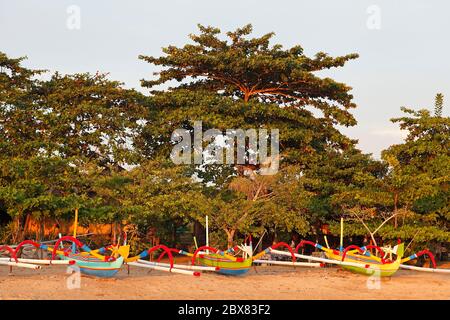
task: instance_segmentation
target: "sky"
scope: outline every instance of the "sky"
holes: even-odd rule
[[[150,79],[156,69],[138,58],[139,54],[160,56],[162,47],[173,45],[181,46],[189,42],[188,34],[197,32],[197,23],[219,27],[224,33],[251,22],[256,36],[275,31],[274,43],[280,43],[286,48],[300,44],[308,56],[322,51],[334,56],[357,52],[361,57],[348,63],[345,67],[331,70],[323,74],[351,86],[357,109],[351,110],[358,122],[357,126],[341,129],[345,134],[359,141],[358,148],[379,158],[381,150],[401,141],[406,135],[389,119],[402,116],[401,105],[416,109],[433,108],[435,93],[442,92],[446,98],[444,115],[448,116],[450,107],[450,43],[447,38],[450,31],[450,1],[440,0],[340,0],[295,1],[237,0],[218,1],[208,0],[124,1],[114,0],[79,1],[52,0],[0,0],[0,50],[11,57],[27,56],[24,66],[66,73],[89,72],[110,72],[110,79],[122,81],[126,87],[146,92],[140,85],[141,78]]]

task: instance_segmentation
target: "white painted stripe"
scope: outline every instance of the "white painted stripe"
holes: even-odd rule
[[[296,266],[305,267],[319,267],[322,265],[319,263],[299,262],[280,261],[270,260],[254,260],[253,263],[265,264],[276,265]]]

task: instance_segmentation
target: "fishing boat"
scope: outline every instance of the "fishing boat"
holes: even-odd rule
[[[218,268],[217,271],[218,273],[226,275],[243,275],[247,273],[250,269],[253,262],[253,258],[231,260],[219,254],[213,253],[208,254],[203,254],[196,258],[195,263],[205,266]]]
[[[70,253],[66,255],[62,254],[57,254],[61,260],[71,260],[75,261],[75,265],[79,267],[81,273],[92,276],[100,277],[104,278],[113,277],[121,268],[125,259],[121,256],[117,258],[111,259],[111,261],[103,261],[96,257],[79,253]]]
[[[213,267],[217,273],[227,275],[244,275],[250,270],[253,260],[250,256],[243,251],[243,257],[237,257],[230,254],[235,253],[242,249],[246,250],[244,246],[241,247],[237,246],[224,251],[208,246],[200,246],[193,254],[182,250],[170,249],[174,252],[191,257],[191,265],[200,265],[206,267]]]
[[[375,245],[369,245],[361,247],[355,245],[351,245],[344,249],[343,246],[343,220],[341,217],[341,222],[340,245],[339,249],[330,249],[325,235],[326,247],[310,241],[302,240],[295,249],[297,257],[321,262],[340,265],[343,269],[362,274],[369,275],[377,275],[383,277],[388,277],[394,275],[400,268],[405,269],[409,269],[421,271],[427,271],[423,268],[406,266],[403,263],[417,258],[422,255],[429,255],[434,270],[437,267],[432,253],[427,250],[422,251],[405,258],[403,258],[404,252],[404,244],[399,241],[397,245],[392,248],[390,246],[381,248]],[[327,259],[302,255],[298,254],[299,249],[305,246],[305,244],[310,245],[324,252]],[[378,255],[372,254],[369,250],[376,250]],[[395,254],[395,259],[392,258]]]
[[[41,248],[52,252],[52,260],[54,260],[57,255],[62,261],[67,260],[74,261],[73,265],[78,267],[81,273],[86,275],[105,278],[112,277],[120,270],[129,253],[129,247],[126,243],[126,238],[123,247],[118,244],[95,250],[93,250],[86,245],[82,243],[77,239],[78,217],[78,209],[75,209],[74,231],[73,236],[65,236],[58,239],[53,247],[44,246],[40,245]],[[64,249],[62,245],[63,241],[68,241],[72,243],[72,246]],[[104,255],[109,251],[111,255]]]
[[[288,248],[292,258],[293,263],[295,264],[296,260],[293,252],[289,245],[283,242],[278,243],[263,251],[254,256],[253,255],[253,249],[251,235],[245,239],[243,245],[230,248],[226,251],[221,251],[217,249],[206,246],[197,249],[192,256],[192,264],[196,263],[201,265],[220,268],[216,272],[227,275],[242,275],[248,272],[252,266],[254,261],[260,262],[258,259],[271,250],[273,250],[279,247],[284,247]],[[231,256],[231,253],[236,253],[238,252],[242,252],[242,257]],[[206,252],[203,250],[211,250],[213,253]],[[249,244],[246,243],[247,239],[250,240]]]
[[[198,247],[194,236],[194,241],[197,248],[194,253],[186,252],[188,251],[172,248],[171,248],[162,252],[157,261],[160,262],[163,257],[167,254],[173,253],[191,257],[191,266],[194,267],[196,266],[201,267],[206,271],[211,271],[226,275],[244,275],[249,271],[253,263],[252,252],[252,242],[251,235],[245,238],[243,245],[232,247],[224,251],[209,246],[209,235],[208,216],[205,217],[206,225],[206,245]],[[247,246],[247,240],[249,240],[249,244]]]
[[[388,277],[393,275],[397,272],[401,265],[404,252],[404,244],[399,242],[394,248],[389,247],[385,248],[381,248],[375,245],[369,245],[361,247],[354,245],[350,245],[344,249],[343,245],[344,227],[344,222],[342,217],[340,220],[340,244],[339,249],[335,249],[329,248],[326,236],[323,236],[327,247],[306,240],[302,240],[295,249],[296,256],[326,263],[335,264],[339,265],[344,269],[357,273],[371,276],[374,275],[382,277]],[[299,249],[304,247],[306,244],[324,252],[327,259],[315,257],[311,257],[298,254]],[[375,255],[369,251],[374,249],[378,252],[379,256]],[[392,258],[395,254],[395,259]]]
[[[112,277],[120,270],[129,251],[129,246],[112,245],[106,248],[101,248],[96,250],[92,250],[87,246],[74,237],[68,236],[58,239],[53,247],[45,248],[52,252],[52,260],[54,260],[57,255],[60,260],[67,260],[74,261],[74,266],[79,267],[80,272],[87,275],[99,277]],[[63,250],[58,245],[64,241],[69,241],[73,243],[73,246]],[[112,255],[101,255],[109,251]]]
[[[394,275],[399,269],[403,255],[404,249],[404,244],[402,243],[396,246],[394,250],[397,256],[395,260],[385,259],[375,256],[368,252],[368,248],[364,247],[360,248],[352,245],[348,247],[343,251],[331,250],[326,250],[325,255],[330,259],[339,261],[355,263],[354,265],[342,265],[342,268],[353,272],[368,275],[375,275],[383,277],[388,277]],[[355,249],[350,252],[349,249]],[[356,265],[356,264],[361,264],[361,266]]]
[[[202,266],[205,271],[213,271],[225,275],[244,275],[249,271],[253,263],[252,252],[252,246],[250,241],[250,245],[235,246],[224,251],[218,249],[207,245],[197,248],[194,253],[186,252],[188,251],[173,248],[169,249],[169,252],[186,256],[191,257],[191,266]],[[158,264],[168,251],[164,251],[159,257],[158,260]],[[242,253],[241,257],[235,255],[240,253]]]

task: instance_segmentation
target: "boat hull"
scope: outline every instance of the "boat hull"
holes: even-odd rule
[[[378,259],[373,259],[367,256],[363,256],[354,254],[348,254],[345,259],[345,262],[349,262],[361,264],[364,264],[364,267],[350,266],[342,266],[343,269],[356,273],[361,274],[372,276],[373,275],[384,277],[388,277],[394,275],[400,267],[401,262],[399,258],[391,263],[382,264]],[[326,252],[326,256],[330,259],[340,261],[342,260],[342,256],[330,252]]]
[[[215,267],[219,267],[218,273],[226,275],[242,275],[247,273],[250,269],[252,265],[252,259],[247,259],[241,262],[231,261],[222,257],[218,255],[212,255],[205,255],[202,257],[197,259],[198,263],[204,266]]]
[[[85,255],[75,254],[70,254],[66,256],[64,255],[59,255],[60,259],[65,260],[71,260],[75,261],[75,265],[79,267],[81,273],[92,276],[106,278],[113,277],[119,271],[123,264],[123,258],[121,256],[114,261],[108,262],[100,260],[94,257],[86,257]]]

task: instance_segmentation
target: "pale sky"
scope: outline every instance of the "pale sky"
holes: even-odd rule
[[[351,137],[359,140],[359,148],[378,157],[381,150],[402,140],[402,132],[388,120],[401,115],[400,107],[432,108],[435,94],[442,91],[446,98],[444,114],[450,114],[450,43],[447,38],[450,31],[450,2],[443,0],[402,1],[396,0],[337,0],[305,1],[226,0],[221,1],[203,0],[129,1],[107,0],[100,1],[30,0],[0,0],[0,49],[11,57],[28,56],[27,67],[70,73],[83,72],[110,72],[110,78],[124,82],[127,87],[141,90],[139,81],[143,78],[149,79],[154,69],[148,64],[138,59],[138,54],[160,56],[162,47],[173,44],[180,46],[189,41],[188,34],[197,32],[197,23],[219,27],[225,32],[252,22],[256,36],[275,31],[274,41],[287,48],[300,43],[309,56],[320,50],[335,56],[355,52],[360,54],[360,58],[349,63],[344,68],[332,70],[326,74],[353,87],[354,101],[359,105],[353,112],[358,121],[358,126],[342,130]],[[73,4],[80,10],[80,29],[69,29],[74,21],[71,17]]]

